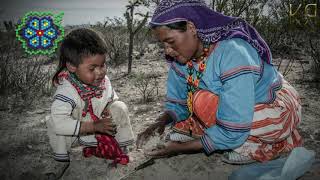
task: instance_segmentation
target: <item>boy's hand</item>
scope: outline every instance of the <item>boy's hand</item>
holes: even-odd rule
[[[104,116],[100,119],[98,121],[94,122],[94,131],[100,133],[107,134],[113,136],[117,133],[117,129],[116,124],[115,125],[112,121],[112,117],[110,115],[108,116]]]

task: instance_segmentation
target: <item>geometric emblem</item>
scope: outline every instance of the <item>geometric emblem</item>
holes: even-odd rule
[[[48,55],[54,53],[58,46],[58,43],[63,40],[64,34],[64,29],[61,24],[62,18],[64,13],[62,12],[56,15],[51,12],[39,12],[31,11],[26,14],[21,21],[21,22],[17,27],[16,31],[16,35],[17,39],[21,42],[24,49],[29,55],[33,55],[38,54]]]

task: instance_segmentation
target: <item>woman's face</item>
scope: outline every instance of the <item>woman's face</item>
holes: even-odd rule
[[[157,39],[163,43],[164,45],[166,55],[168,55],[172,57],[177,61],[182,64],[185,64],[192,58],[196,55],[199,48],[200,42],[197,36],[196,31],[193,24],[187,23],[187,30],[184,32],[180,30],[177,30],[171,29],[165,26],[161,26],[154,29],[153,32]]]

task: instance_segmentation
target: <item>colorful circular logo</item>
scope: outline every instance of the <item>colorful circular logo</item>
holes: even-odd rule
[[[18,26],[16,30],[16,35],[17,39],[21,42],[23,47],[27,53],[31,55],[40,54],[48,55],[54,53],[57,48],[59,42],[62,41],[64,34],[64,29],[61,24],[63,13],[58,13],[60,14],[55,15],[51,12],[35,12],[33,11],[26,14],[23,18],[21,22]]]

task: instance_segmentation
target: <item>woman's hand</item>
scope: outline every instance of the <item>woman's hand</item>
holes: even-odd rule
[[[161,147],[158,146],[157,149],[147,150],[145,152],[146,155],[151,157],[158,158],[167,157],[173,155],[175,155],[179,153],[179,149],[181,149],[181,147],[180,147],[182,144],[178,142],[170,141]]]
[[[202,145],[200,141],[201,140],[192,140],[194,141],[184,142],[180,142],[170,141],[166,143],[163,147],[153,150],[147,150],[145,153],[146,155],[157,158],[166,157],[179,154],[180,153],[193,153],[198,152],[202,150]]]
[[[160,135],[164,133],[165,127],[165,123],[160,121],[156,121],[156,122],[152,124],[145,130],[141,133],[139,133],[137,139],[136,144],[138,149],[141,148],[144,143],[149,140],[150,137],[155,134],[156,130]]]

